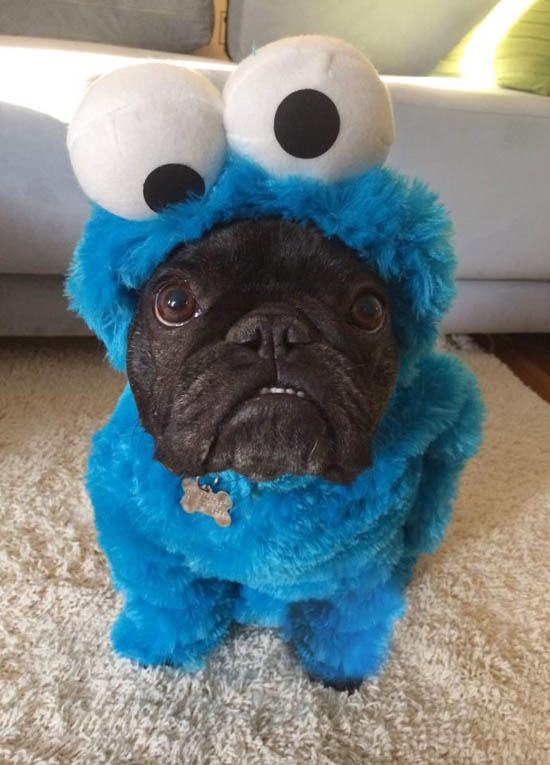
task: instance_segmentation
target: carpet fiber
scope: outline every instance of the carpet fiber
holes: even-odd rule
[[[235,630],[204,671],[191,678],[170,668],[144,669],[111,654],[108,629],[119,604],[110,587],[106,562],[96,546],[90,508],[81,483],[89,437],[110,412],[122,384],[92,345],[67,344],[50,347],[6,345],[0,348],[0,763],[215,763],[247,765],[258,763],[430,763],[550,763],[550,407],[528,390],[496,358],[477,352],[460,353],[478,375],[489,412],[483,448],[465,472],[453,521],[439,553],[420,560],[411,589],[407,614],[397,626],[391,657],[382,674],[351,697],[310,683],[275,632],[251,628]]]

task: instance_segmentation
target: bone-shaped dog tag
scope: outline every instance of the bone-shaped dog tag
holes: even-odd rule
[[[232,501],[230,495],[224,491],[215,491],[209,486],[200,486],[196,480],[186,478],[181,482],[185,493],[181,501],[181,505],[184,511],[188,513],[193,513],[198,512],[212,517],[221,527],[228,527],[231,523],[231,517],[229,511],[232,507]]]

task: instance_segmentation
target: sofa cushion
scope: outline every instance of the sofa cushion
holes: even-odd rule
[[[449,313],[443,318],[442,331],[452,333],[526,333],[535,332],[550,333],[550,281],[509,280],[457,280],[457,295]]]
[[[362,0],[262,0],[229,0],[227,23],[227,44],[232,60],[239,61],[250,53],[252,49],[285,36],[312,33],[338,36],[352,43],[365,52],[377,69],[384,74],[422,75],[429,73],[438,60],[454,46],[495,4],[496,0],[402,0],[386,0],[375,2]]]
[[[418,176],[437,192],[450,211],[455,227],[455,247],[458,259],[458,274],[463,279],[550,279],[550,263],[548,239],[548,223],[550,216],[550,99],[518,91],[497,88],[475,90],[459,80],[444,78],[386,77],[393,100],[396,125],[396,138],[387,162],[412,176]]]
[[[69,40],[90,41],[180,52],[189,52],[209,43],[213,26],[213,0],[106,0],[28,0],[4,0],[0,4],[0,34],[30,36]]]
[[[512,27],[497,49],[495,63],[497,82],[500,86],[528,91],[541,95],[550,96],[550,0],[537,0]]]
[[[433,72],[434,75],[449,76],[492,77],[495,83],[501,87],[517,89],[535,93],[539,95],[550,96],[550,0],[537,0],[526,7],[515,23],[503,30],[495,24],[502,2],[476,27],[467,34],[454,49],[438,63]],[[505,16],[501,23],[506,23]]]

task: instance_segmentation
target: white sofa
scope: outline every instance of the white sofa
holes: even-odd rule
[[[452,332],[550,332],[550,99],[516,91],[499,89],[475,90],[449,78],[411,77],[386,77],[393,96],[396,121],[396,140],[388,162],[409,174],[419,176],[437,191],[452,215],[455,228],[455,247],[458,260],[458,297],[445,325]]]
[[[458,298],[444,328],[452,332],[550,332],[550,99],[512,91],[471,89],[459,81],[426,77],[387,76],[386,80],[393,96],[397,138],[388,163],[407,173],[425,179],[441,196],[455,220],[459,287]],[[57,335],[82,333],[86,329],[67,311],[63,294],[63,276],[87,213],[87,204],[72,175],[64,148],[66,126],[88,82],[106,71],[148,58],[169,60],[185,66],[200,67],[220,87],[234,65],[228,62],[86,43],[73,44],[36,39],[0,37],[0,166],[3,172],[0,187],[0,335]]]

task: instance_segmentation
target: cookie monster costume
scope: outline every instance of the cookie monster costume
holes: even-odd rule
[[[349,484],[336,484],[316,476],[287,474],[268,482],[254,482],[230,470],[200,477],[202,486],[227,492],[232,501],[231,524],[223,526],[207,515],[182,512],[183,480],[153,458],[153,439],[142,427],[131,390],[127,385],[108,423],[94,436],[86,483],[94,507],[99,540],[109,562],[115,586],[126,600],[111,632],[115,650],[143,664],[167,663],[197,670],[234,622],[276,627],[293,646],[309,673],[333,685],[357,682],[379,669],[387,653],[394,621],[404,610],[404,592],[418,554],[435,550],[448,523],[461,469],[479,445],[483,409],[475,379],[457,358],[434,351],[438,322],[453,298],[453,258],[448,220],[435,195],[422,183],[382,167],[393,138],[393,116],[385,87],[366,58],[343,41],[314,36],[286,39],[262,48],[239,65],[229,78],[222,96],[202,74],[173,65],[145,64],[119,70],[94,82],[69,128],[68,147],[76,176],[94,206],[76,251],[67,283],[72,305],[105,344],[111,365],[124,372],[127,335],[139,289],[176,244],[199,238],[217,224],[272,215],[316,226],[327,237],[337,237],[374,268],[389,290],[393,328],[400,346],[400,370],[393,394],[374,438],[372,465]]]

